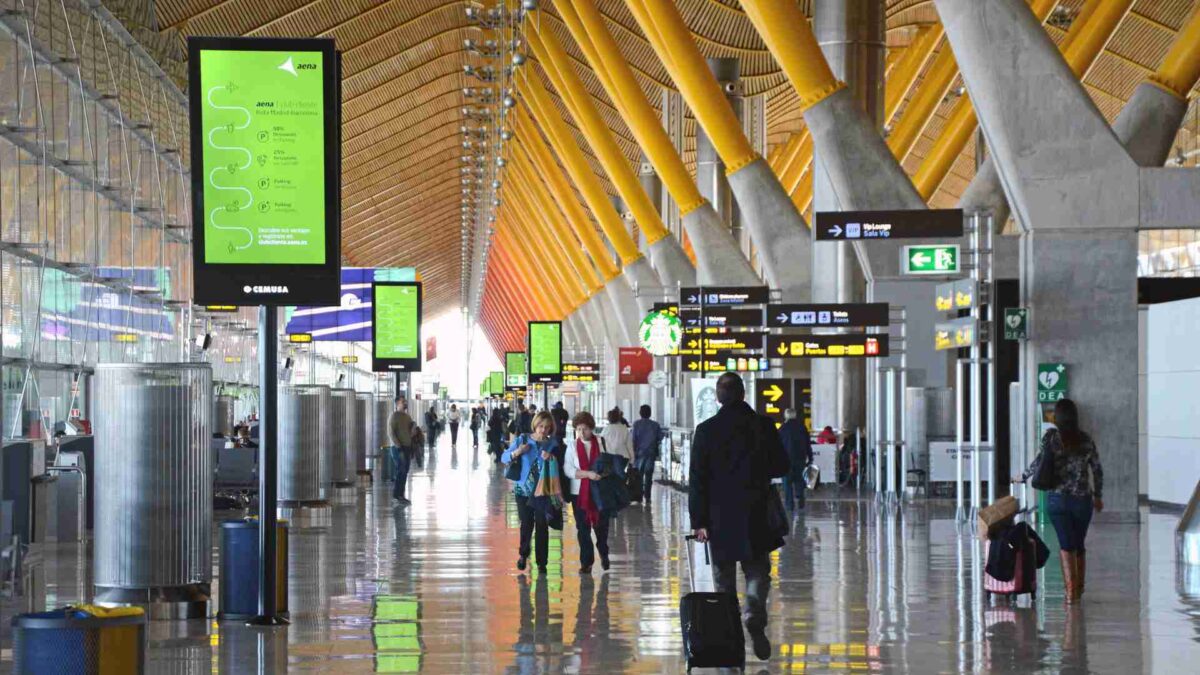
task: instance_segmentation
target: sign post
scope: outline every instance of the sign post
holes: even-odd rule
[[[279,306],[338,304],[340,269],[341,172],[340,59],[333,40],[193,37],[188,40],[188,86],[191,163],[193,295],[197,305],[259,306],[260,443],[259,454],[259,568],[258,615],[250,622],[262,626],[288,623],[277,611],[276,518]]]

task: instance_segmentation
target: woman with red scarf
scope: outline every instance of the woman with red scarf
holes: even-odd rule
[[[590,574],[593,565],[595,554],[593,547],[592,532],[595,533],[595,549],[599,550],[602,569],[607,571],[610,567],[608,537],[610,516],[601,512],[592,498],[589,481],[599,479],[600,475],[590,469],[602,451],[602,442],[594,433],[596,422],[590,413],[584,411],[577,414],[572,421],[576,431],[575,441],[566,450],[564,473],[572,482],[572,492],[575,496],[573,511],[580,549],[581,574]]]

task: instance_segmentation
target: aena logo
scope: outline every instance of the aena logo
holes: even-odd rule
[[[259,285],[253,286],[247,285],[243,287],[243,293],[248,294],[252,293],[259,294],[286,294],[290,292],[287,286],[269,286]]]

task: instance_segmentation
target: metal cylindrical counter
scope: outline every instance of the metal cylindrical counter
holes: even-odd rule
[[[330,388],[325,385],[293,385],[281,387],[279,397],[278,458],[278,504],[285,517],[296,520],[301,524],[312,524],[299,511],[328,511],[328,504],[321,490],[329,481],[323,442],[326,438],[331,397]]]
[[[212,431],[227,437],[232,437],[235,421],[235,400],[233,396],[227,395],[220,395],[215,397],[214,404],[213,426]]]
[[[390,479],[390,463],[387,449],[390,445],[388,425],[393,406],[390,395],[377,395],[372,404],[375,410],[373,420],[372,443],[373,453],[377,456],[371,467],[374,480],[382,482]]]
[[[361,392],[356,395],[356,405],[360,410],[359,438],[357,440],[357,448],[355,460],[355,471],[360,480],[365,480],[369,485],[370,479],[370,474],[368,470],[368,457],[374,455],[376,451],[373,447],[375,409],[374,404],[374,394]]]
[[[331,427],[330,443],[326,457],[329,463],[329,481],[326,496],[332,501],[340,501],[338,490],[353,487],[355,478],[353,469],[356,449],[352,444],[352,432],[356,406],[356,393],[353,389],[335,388],[331,390],[331,402],[329,419]]]
[[[146,364],[100,364],[96,366],[94,404],[96,473],[94,568],[97,605],[144,605],[151,619],[206,617],[211,577],[213,468],[209,448],[213,416],[211,365],[204,363],[150,363]]]

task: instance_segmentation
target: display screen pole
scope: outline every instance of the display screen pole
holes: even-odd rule
[[[278,309],[274,307],[260,306],[258,343],[260,391],[259,486],[259,578],[258,615],[248,623],[255,625],[282,625],[288,622],[278,615],[276,603],[278,580],[276,576],[277,563],[276,518],[277,471],[276,467],[277,445],[277,408],[278,384],[277,369],[278,347]]]

